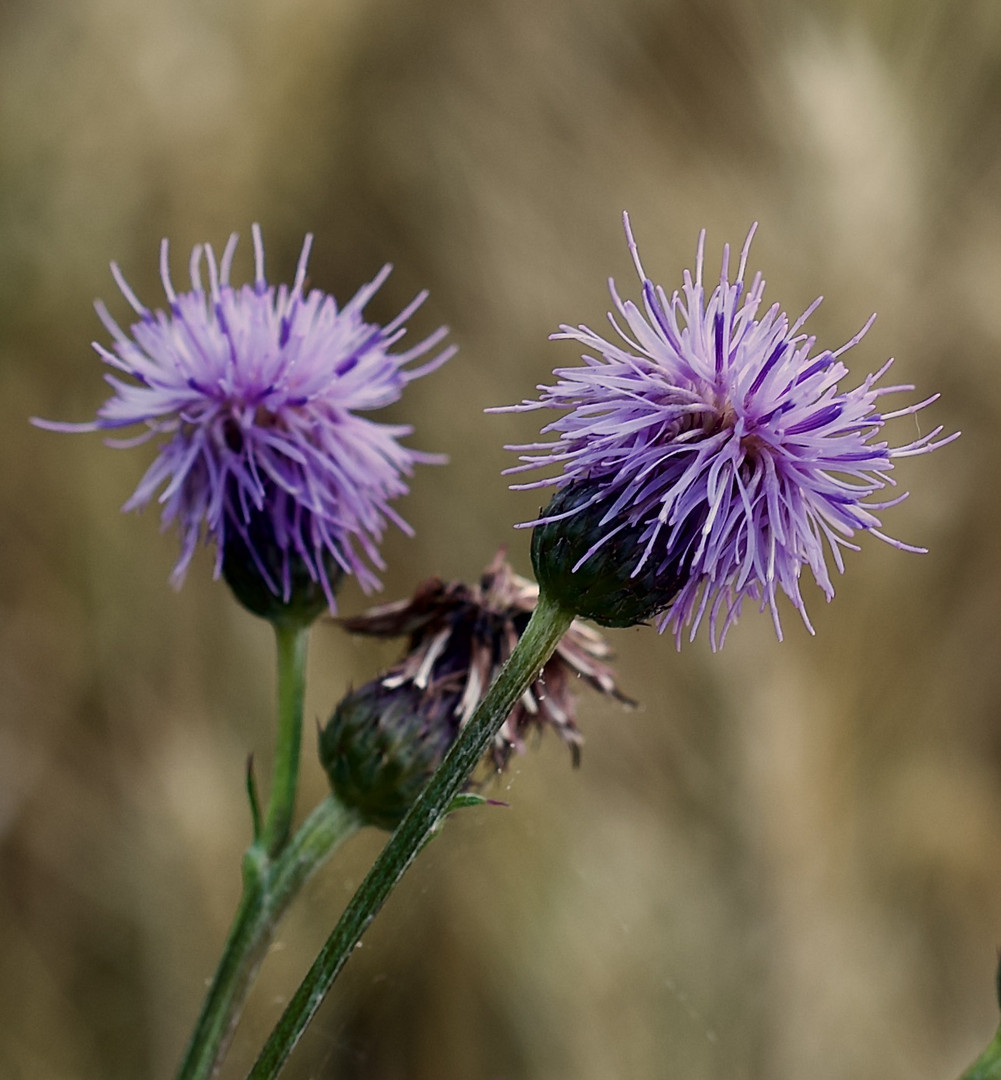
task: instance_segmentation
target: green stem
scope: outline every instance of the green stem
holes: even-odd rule
[[[284,845],[291,829],[298,779],[305,683],[305,673],[308,639],[308,626],[291,623],[275,623],[274,627],[276,638],[278,661],[278,725],[272,785],[260,843],[267,856],[274,857]]]
[[[1001,1027],[992,1041],[980,1056],[962,1075],[960,1080],[1001,1080]]]
[[[261,823],[252,773],[248,771],[248,786],[254,822],[254,840],[243,859],[243,891],[224,950],[178,1074],[178,1080],[205,1080],[215,1074],[235,1029],[247,990],[270,942],[278,920],[307,877],[318,868],[335,847],[360,826],[360,818],[331,797],[324,801],[289,841],[297,791],[305,685],[308,627],[289,623],[276,623],[278,720],[272,784],[265,816]]]
[[[571,624],[574,615],[543,595],[518,645],[442,763],[402,821],[345,910],[333,932],[277,1024],[247,1080],[274,1080],[368,925],[448,811],[452,800],[462,788],[521,694],[533,682]]]
[[[331,794],[314,810],[275,861],[262,860],[262,853],[252,847],[246,854],[244,868],[244,890],[224,951],[189,1044],[186,1056],[177,1075],[179,1080],[204,1080],[216,1073],[234,1032],[249,985],[272,940],[275,928],[284,912],[306,881],[342,843],[364,824],[357,812],[346,807]]]

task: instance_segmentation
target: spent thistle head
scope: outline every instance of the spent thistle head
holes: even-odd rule
[[[538,587],[513,572],[501,551],[476,585],[432,579],[421,584],[411,599],[378,606],[359,616],[339,620],[348,631],[379,637],[406,637],[405,656],[383,675],[345,697],[320,735],[320,756],[335,791],[343,801],[360,809],[373,823],[393,828],[440,762],[518,642],[537,603]],[[612,653],[598,632],[576,620],[502,725],[490,748],[490,760],[495,769],[504,769],[512,754],[523,751],[529,734],[553,727],[569,747],[576,765],[582,739],[575,721],[575,684],[581,679],[601,692],[629,702],[617,689],[612,670],[606,662]]]

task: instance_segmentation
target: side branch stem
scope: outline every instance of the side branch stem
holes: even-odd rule
[[[308,879],[338,847],[364,824],[357,812],[344,806],[332,794],[321,802],[294,835],[276,860],[263,862],[252,847],[245,857],[244,889],[226,945],[176,1080],[206,1080],[216,1074],[234,1033],[249,986],[271,942],[277,925],[288,906]]]
[[[272,783],[265,815],[261,823],[252,774],[247,777],[256,834],[243,859],[243,891],[231,929],[176,1080],[207,1080],[217,1072],[235,1030],[250,983],[272,939],[277,922],[308,877],[325,861],[335,848],[362,825],[360,817],[331,796],[324,800],[290,839],[297,791],[305,685],[308,627],[276,623],[278,706],[277,734]]]

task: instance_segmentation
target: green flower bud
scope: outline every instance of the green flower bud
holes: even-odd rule
[[[388,830],[394,830],[429,779],[456,737],[458,726],[456,716],[457,694],[437,694],[407,682],[386,687],[379,679],[351,692],[342,700],[319,736],[319,756],[335,794],[344,804],[358,810],[369,823]]]
[[[634,575],[643,550],[642,535],[648,526],[645,522],[621,528],[598,546],[598,542],[611,531],[609,524],[601,522],[610,504],[607,499],[589,502],[605,485],[585,480],[574,482],[558,490],[539,517],[544,521],[534,528],[531,550],[533,565],[541,591],[570,611],[608,627],[626,627],[645,622],[667,609],[687,580],[687,568],[683,557],[663,559],[653,554]]]

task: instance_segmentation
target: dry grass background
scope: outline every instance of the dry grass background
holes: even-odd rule
[[[482,416],[484,406],[518,400],[574,351],[545,339],[559,321],[601,323],[609,273],[632,288],[619,214],[629,208],[648,270],[671,288],[692,260],[698,228],[707,226],[712,257],[760,221],[751,261],[769,278],[768,296],[796,314],[821,291],[829,297],[811,323],[823,341],[842,342],[876,309],[880,319],[853,358],[859,374],[895,353],[901,376],[944,393],[933,419],[965,430],[960,444],[898,470],[915,497],[888,515],[890,531],[932,548],[923,558],[864,543],[830,608],[811,596],[815,639],[786,611],[787,641],[775,643],[768,618],[749,611],[719,656],[701,642],[679,654],[649,629],[616,632],[622,680],[643,710],[584,699],[585,756],[578,773],[551,739],[518,763],[497,792],[510,808],[466,813],[427,851],[363,944],[288,1070],[289,1077],[382,1080],[699,1080],[942,1080],[956,1075],[994,1030],[992,976],[1001,930],[1001,561],[998,550],[1001,407],[1001,8],[995,0],[367,0],[76,0],[4,0],[0,5],[0,938],[0,1076],[14,1080],[126,1080],[170,1077],[235,903],[248,824],[240,786],[245,753],[268,758],[273,688],[268,629],[238,611],[201,557],[179,595],[166,586],[176,538],[159,536],[155,516],[117,513],[144,465],[91,437],[58,437],[28,427],[28,415],[86,419],[102,399],[91,298],[102,295],[125,318],[106,265],[116,258],[142,298],[157,300],[156,245],[169,235],[180,278],[190,246],[262,223],[272,276],[289,277],[303,232],[317,232],[311,280],[344,298],[389,258],[398,268],[371,310],[385,318],[426,284],[432,293],[414,328],[450,323],[462,352],[446,371],[415,385],[397,415],[417,423],[416,446],[450,452],[452,465],[420,474],[403,509],[419,532],[387,540],[386,596],[402,595],[428,574],[469,578],[504,540],[524,571],[527,537],[510,529],[536,502],[505,490],[501,444],[532,436],[531,418]],[[289,918],[252,1001],[226,1075],[238,1077],[382,839],[358,836]],[[312,642],[309,723],[384,660],[325,626]],[[321,775],[308,756],[303,805],[322,794]],[[343,607],[356,611],[365,599],[348,588]]]

